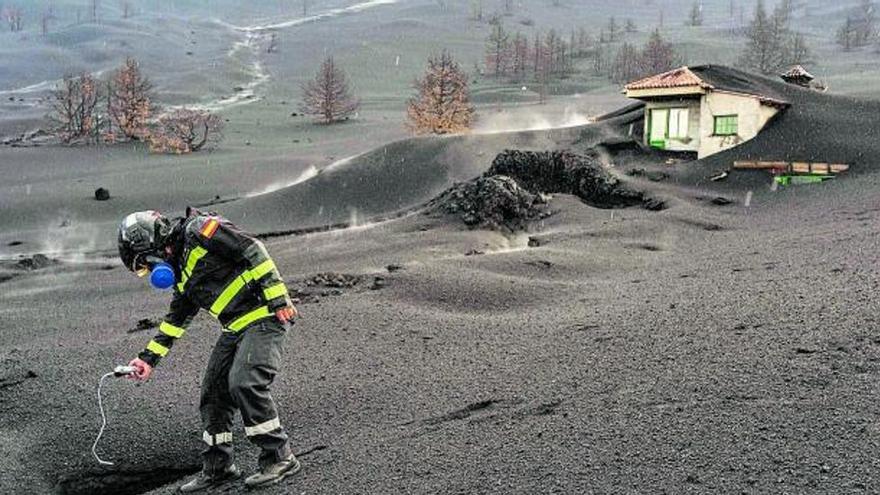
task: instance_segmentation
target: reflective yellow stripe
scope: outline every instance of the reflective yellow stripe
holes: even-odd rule
[[[185,329],[171,324],[163,321],[159,328],[160,332],[171,337],[175,338],[179,338],[183,336],[185,332]]]
[[[167,356],[169,349],[153,340],[149,342],[146,348],[149,351],[161,357]]]
[[[183,292],[186,284],[199,260],[207,254],[207,250],[200,246],[196,246],[190,253],[187,259],[186,265],[181,276],[181,281],[177,286],[179,291]]]
[[[250,271],[250,275],[252,276],[253,280],[258,280],[275,269],[275,265],[273,260],[269,259],[261,263],[256,267]]]
[[[279,283],[268,288],[264,289],[264,296],[267,301],[283,296],[287,294],[287,289],[284,283]]]
[[[237,332],[254,322],[272,315],[267,306],[263,306],[259,308],[243,315],[232,322],[227,328],[233,332]]]
[[[217,298],[209,309],[210,313],[216,317],[222,312],[247,283],[251,280],[249,272],[245,272],[231,281]]]

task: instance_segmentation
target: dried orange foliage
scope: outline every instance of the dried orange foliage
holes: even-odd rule
[[[96,108],[99,98],[98,83],[90,73],[83,73],[78,77],[65,76],[60,86],[53,94],[53,110],[49,117],[54,125],[54,132],[63,143],[68,144],[75,142],[91,141],[97,139],[99,128],[100,118]]]
[[[303,85],[303,102],[301,108],[303,113],[318,117],[322,123],[328,124],[346,119],[358,110],[360,103],[351,93],[346,75],[335,63],[333,57],[328,57],[324,62],[315,78]]]
[[[427,69],[422,79],[416,81],[415,88],[419,93],[409,101],[407,113],[409,119],[408,126],[416,134],[445,134],[465,132],[470,129],[474,116],[474,109],[469,100],[469,96],[467,76],[448,52],[444,51],[438,56],[429,57]]]
[[[111,122],[115,128],[124,137],[130,139],[144,139],[148,133],[147,125],[154,109],[152,102],[152,85],[148,79],[142,75],[137,61],[132,58],[127,58],[124,64],[114,72],[108,85],[108,112]]]
[[[215,145],[223,138],[222,131],[224,127],[224,121],[218,116],[207,111],[188,109],[184,108],[173,111],[159,118],[154,128],[146,138],[152,152],[181,154],[193,152]]]

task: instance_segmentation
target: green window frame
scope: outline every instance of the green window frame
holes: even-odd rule
[[[714,117],[714,135],[719,136],[730,136],[738,134],[738,115],[723,115]]]

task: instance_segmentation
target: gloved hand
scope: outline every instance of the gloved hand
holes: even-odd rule
[[[298,312],[293,305],[289,305],[278,309],[275,314],[278,321],[284,324],[288,323],[298,316]]]
[[[130,361],[129,365],[137,369],[137,371],[131,374],[127,375],[127,378],[131,380],[142,381],[147,381],[152,373],[153,367],[144,361],[139,358],[136,358]]]

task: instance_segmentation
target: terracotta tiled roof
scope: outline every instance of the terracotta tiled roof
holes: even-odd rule
[[[632,82],[625,86],[625,90],[639,90],[652,89],[673,88],[694,86],[698,86],[705,89],[713,89],[713,86],[697,76],[686,66]]]

